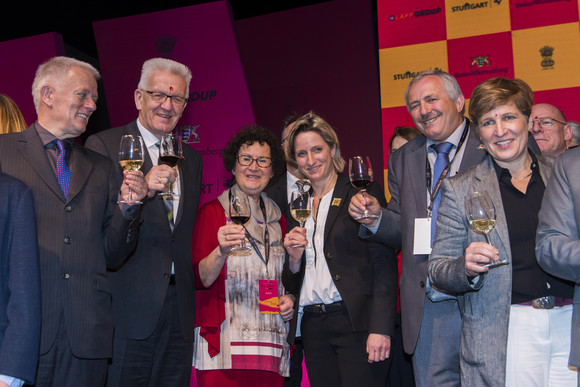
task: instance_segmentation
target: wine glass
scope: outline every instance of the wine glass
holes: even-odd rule
[[[242,193],[236,193],[229,191],[232,193],[230,201],[230,218],[232,222],[238,225],[243,225],[249,221],[251,215],[251,211],[250,204],[248,197]],[[246,256],[251,254],[251,248],[245,245],[245,238],[240,245],[233,247],[230,254],[238,256]]]
[[[299,222],[301,228],[304,228],[304,224],[306,220],[310,217],[312,208],[311,200],[310,195],[308,191],[291,191],[291,197],[289,206],[291,215],[295,220]],[[295,245],[291,247],[301,247],[310,248],[310,242],[305,245]]]
[[[349,159],[350,180],[352,185],[366,196],[366,191],[367,189],[373,181],[373,173],[371,164],[368,156],[356,156]],[[378,215],[369,214],[366,208],[362,216],[355,218],[355,220],[374,218],[378,218]]]
[[[170,133],[162,136],[159,145],[159,156],[158,165],[167,165],[173,168],[177,166],[178,163],[183,157],[181,136]],[[174,192],[171,187],[170,184],[167,191],[159,193],[159,195],[166,196],[179,196],[179,194]]]
[[[125,171],[136,171],[140,169],[144,162],[144,150],[143,141],[141,136],[125,135],[121,138],[118,155],[118,159],[121,166]],[[142,201],[134,201],[132,198],[132,191],[129,186],[129,200],[121,200],[117,203],[138,204],[142,204]]]
[[[474,232],[482,234],[485,236],[487,243],[491,245],[489,234],[495,226],[496,220],[496,213],[495,208],[488,194],[485,192],[474,192],[466,197],[465,204],[466,216],[470,227]],[[509,263],[509,259],[502,260],[498,260],[482,266],[491,267]]]

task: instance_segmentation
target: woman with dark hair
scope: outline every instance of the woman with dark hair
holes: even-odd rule
[[[533,102],[533,90],[523,81],[518,79],[494,78],[477,85],[472,94],[469,107],[469,114],[478,135],[488,154],[482,163],[443,182],[435,239],[429,262],[429,278],[433,287],[457,294],[462,320],[460,360],[461,364],[461,384],[467,386],[577,386],[577,374],[567,367],[570,343],[573,285],[546,273],[537,264],[535,254],[535,239],[539,212],[546,184],[553,165],[553,159],[534,154],[528,147],[529,117]],[[489,232],[489,243],[484,238],[483,231],[471,230],[463,200],[477,192],[486,192],[495,208],[495,226]]]
[[[271,132],[262,127],[250,126],[243,129],[235,135],[227,145],[223,153],[224,167],[233,173],[233,185],[217,198],[200,209],[193,234],[193,264],[195,276],[197,304],[195,330],[194,365],[198,386],[283,386],[284,376],[289,376],[289,346],[286,341],[288,329],[286,321],[291,318],[293,311],[293,298],[284,294],[281,278],[285,254],[283,243],[286,222],[277,205],[262,192],[274,174],[283,167],[284,158],[277,139]],[[248,196],[251,210],[250,219],[243,225],[230,224],[230,199],[234,195]],[[232,248],[247,238],[251,243],[250,255],[240,256],[232,253]]]
[[[305,228],[295,227],[286,234],[284,244],[288,252],[283,279],[288,291],[297,297],[299,306],[292,321],[289,342],[293,341],[298,328],[302,339],[309,380],[312,386],[385,386],[396,314],[396,297],[397,263],[394,250],[358,238],[359,224],[348,214],[348,205],[352,196],[358,192],[342,172],[345,162],[341,156],[338,138],[335,132],[325,120],[311,112],[297,119],[288,136],[289,153],[299,170],[310,182],[313,196],[312,215],[305,224]],[[386,207],[383,192],[375,182],[367,190]],[[304,248],[310,242],[312,248]]]

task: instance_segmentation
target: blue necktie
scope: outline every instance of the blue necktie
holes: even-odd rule
[[[445,169],[449,164],[449,154],[454,144],[447,142],[432,145],[432,148],[437,152],[437,157],[434,166],[433,182],[433,186],[435,186],[439,178]],[[432,247],[435,234],[437,216],[440,203],[441,199],[441,189],[439,191],[434,199],[431,218],[431,245]],[[449,174],[448,170],[447,177]]]
[[[56,162],[56,175],[60,186],[66,200],[68,198],[68,194],[71,174],[69,167],[66,160],[66,148],[64,145],[62,140],[57,139],[53,141],[56,145],[59,151]]]

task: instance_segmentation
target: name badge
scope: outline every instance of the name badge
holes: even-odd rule
[[[279,281],[273,280],[259,280],[259,314],[278,314],[279,312],[278,282]]]
[[[414,225],[414,235],[413,254],[417,255],[430,254],[431,252],[431,218],[416,218]]]

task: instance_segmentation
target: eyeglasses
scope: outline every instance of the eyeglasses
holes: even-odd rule
[[[183,106],[188,102],[188,98],[179,96],[172,96],[159,92],[150,91],[146,90],[141,90],[144,91],[150,95],[152,100],[157,103],[164,103],[168,97],[169,98],[171,99],[172,103],[178,106]]]
[[[566,125],[566,123],[560,121],[549,117],[541,117],[539,118],[530,120],[531,126],[533,128],[535,122],[537,122],[540,128],[545,129],[554,127],[553,126],[555,121],[563,125]]]
[[[250,166],[255,160],[259,168],[267,168],[271,166],[272,164],[272,159],[269,157],[264,157],[252,158],[252,156],[248,155],[238,155],[237,158],[238,163],[243,166]]]

